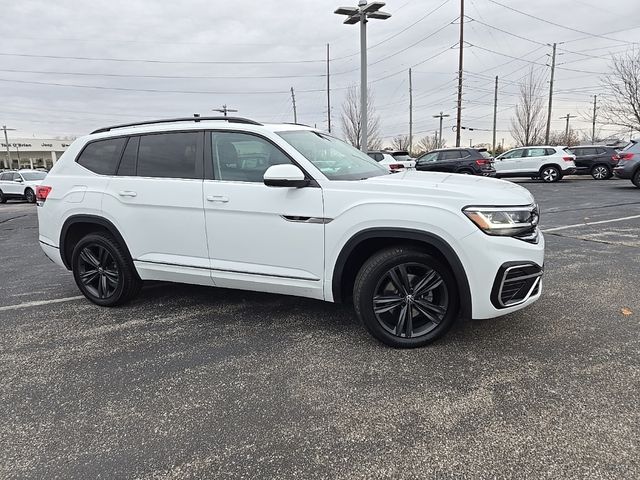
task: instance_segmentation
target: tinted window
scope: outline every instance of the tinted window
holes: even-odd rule
[[[429,162],[433,162],[437,160],[438,152],[433,152],[425,154],[424,155],[418,158],[417,163],[420,164]]]
[[[524,151],[524,149],[518,149],[507,152],[501,157],[505,159],[510,159],[521,158]]]
[[[14,173],[13,176],[12,180],[15,181],[21,181],[23,180],[19,173]]]
[[[593,155],[597,154],[597,149],[592,147],[588,148],[583,148],[582,151],[582,155]]]
[[[138,149],[139,141],[139,137],[131,137],[128,141],[119,166],[117,173],[118,176],[136,176],[136,164]]]
[[[199,165],[202,161],[197,159],[197,143],[200,132],[176,132],[141,136],[139,142],[137,168],[137,176],[149,177],[193,179],[201,178]]]
[[[126,140],[125,138],[111,139],[96,141],[89,144],[85,147],[77,161],[77,163],[95,173],[103,175],[114,175]]]
[[[547,156],[552,155],[556,154],[555,153],[555,150],[550,148],[546,148],[548,149],[545,149],[546,153]]]
[[[12,180],[12,174],[10,173],[4,173],[0,176],[0,180],[4,181],[8,181]]]
[[[445,151],[441,152],[439,156],[439,160],[447,160],[460,159],[461,157],[461,151],[457,150],[453,150],[449,151]]]
[[[44,172],[24,172],[23,171],[22,176],[25,181],[33,181],[42,180],[46,177],[46,173]]]
[[[213,132],[212,137],[212,153],[214,164],[214,177],[218,180],[252,182],[262,182],[265,171],[272,165],[291,163],[290,159],[280,150],[268,141],[254,135],[239,133],[231,133]]]
[[[602,155],[607,153],[607,149],[603,148],[599,148],[601,147],[597,148],[597,153],[598,155]]]

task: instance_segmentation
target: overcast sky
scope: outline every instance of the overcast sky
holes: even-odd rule
[[[183,0],[177,3],[147,0],[73,1],[69,0],[19,1],[0,0],[3,30],[0,48],[0,123],[17,129],[12,136],[50,135],[80,135],[104,125],[171,116],[206,115],[223,104],[239,110],[238,114],[264,121],[293,121],[290,88],[295,88],[299,122],[327,128],[325,59],[327,42],[331,45],[332,124],[334,132],[341,133],[340,111],[345,89],[359,82],[359,42],[358,25],[342,25],[343,18],[332,13],[336,7],[358,3],[335,0]],[[466,0],[465,98],[462,124],[477,130],[463,132],[463,145],[491,141],[494,75],[501,76],[498,112],[498,141],[513,142],[508,131],[519,81],[531,66],[547,79],[549,43],[558,42],[558,64],[552,128],[564,130],[563,114],[578,115],[571,125],[589,131],[593,95],[600,93],[600,75],[608,70],[607,55],[633,48],[629,42],[640,42],[640,3],[636,0],[611,0],[607,5],[597,0],[498,0],[502,4],[578,31],[574,31],[531,18],[487,0]],[[390,20],[369,22],[369,78],[385,138],[408,133],[408,68],[413,66],[415,137],[432,134],[439,124],[432,116],[441,111],[451,115],[444,123],[444,136],[450,146],[454,140],[459,0],[389,0],[384,9],[393,15]]]

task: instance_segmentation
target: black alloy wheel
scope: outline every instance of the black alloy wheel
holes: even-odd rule
[[[640,188],[640,168],[638,168],[634,174],[632,178],[632,182],[636,187]]]
[[[375,338],[390,346],[404,348],[411,348],[423,346],[442,336],[456,320],[459,307],[458,291],[455,279],[449,268],[440,261],[427,253],[413,247],[400,245],[379,251],[366,261],[358,273],[354,286],[353,297],[356,313],[367,329]]]
[[[86,298],[97,305],[110,307],[123,304],[135,296],[142,286],[142,282],[137,273],[128,252],[113,236],[105,232],[95,232],[83,237],[74,247],[71,264],[76,284]]]
[[[36,198],[35,194],[32,189],[28,188],[25,191],[25,198],[28,203],[34,203],[36,202]]]
[[[412,262],[395,266],[386,272],[378,282],[373,299],[373,309],[380,326],[392,335],[403,338],[418,338],[434,330],[442,321],[446,315],[448,302],[448,290],[441,276],[437,272],[425,265]]]
[[[0,189],[0,204],[2,204],[6,203],[7,199],[3,192]]]
[[[611,171],[607,166],[603,165],[597,165],[595,166],[594,166],[591,172],[592,177],[597,180],[603,180],[608,179],[612,176]]]

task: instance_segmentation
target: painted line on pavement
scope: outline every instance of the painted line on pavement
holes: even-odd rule
[[[617,222],[634,219],[640,218],[640,215],[636,215],[630,216],[606,220],[591,222],[586,222],[578,224],[568,225],[559,227],[555,227],[541,230],[543,233],[559,231],[574,228],[602,224]]]
[[[83,296],[75,296],[73,297],[69,297],[56,299],[35,301],[27,302],[19,304],[4,306],[0,306],[0,312],[5,311],[15,310],[39,306],[46,305],[54,303],[61,303],[66,302],[73,301],[86,298]]]

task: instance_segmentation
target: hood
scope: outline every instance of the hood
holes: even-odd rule
[[[535,202],[534,198],[528,190],[512,182],[480,176],[432,172],[406,171],[406,172],[369,178],[362,183],[370,187],[379,186],[381,191],[388,192],[396,192],[400,194],[433,196],[439,198],[458,199],[463,205],[505,206],[528,205]]]

